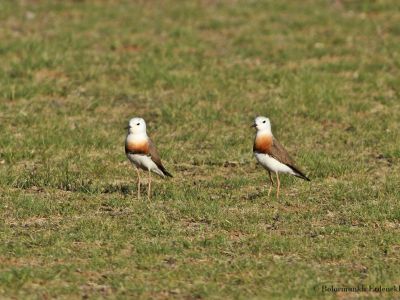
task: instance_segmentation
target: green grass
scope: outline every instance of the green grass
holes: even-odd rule
[[[398,292],[322,293],[322,286],[354,287],[358,285],[391,287],[400,283],[399,261],[400,177],[399,92],[400,82],[399,3],[394,1],[47,1],[0,1],[0,298],[27,299],[65,298],[220,299],[287,299],[369,297],[399,298]],[[282,175],[282,198],[267,197],[268,177],[252,157],[253,132],[249,127],[255,115],[265,115],[271,118],[274,133],[312,179],[311,183]],[[156,179],[152,201],[136,199],[136,174],[124,155],[125,125],[134,115],[146,118],[149,133],[158,146],[165,165],[175,177],[169,180]]]

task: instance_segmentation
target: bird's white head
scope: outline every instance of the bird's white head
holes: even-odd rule
[[[144,119],[142,118],[134,118],[130,119],[127,129],[129,134],[146,134],[146,124]]]
[[[271,133],[271,124],[269,118],[261,116],[259,116],[254,119],[254,124],[251,126],[254,127],[258,130],[256,131],[263,131]]]

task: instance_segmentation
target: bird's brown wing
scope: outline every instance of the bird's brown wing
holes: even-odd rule
[[[162,164],[159,154],[154,144],[150,138],[149,139],[149,154],[151,158],[153,161],[157,166],[164,174],[164,175],[172,177],[172,176],[165,168]]]
[[[267,155],[268,154],[289,167],[295,172],[295,175],[299,177],[308,181],[310,181],[310,180],[295,164],[293,160],[288,153],[284,147],[279,143],[277,139],[273,138],[273,140],[272,144],[267,151]]]
[[[277,139],[273,138],[273,141],[271,145],[267,150],[267,154],[268,154],[273,157],[280,162],[286,165],[290,166],[294,165],[294,162],[284,147],[279,143]]]

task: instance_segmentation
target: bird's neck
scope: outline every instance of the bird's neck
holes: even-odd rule
[[[146,132],[140,132],[136,133],[129,133],[126,139],[129,142],[134,142],[134,143],[146,141],[148,140],[148,137]]]
[[[272,136],[272,134],[271,130],[267,129],[262,129],[264,130],[258,130],[256,134],[256,138],[261,137],[268,136]]]

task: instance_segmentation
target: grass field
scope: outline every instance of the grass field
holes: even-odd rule
[[[400,292],[365,291],[358,293],[324,291],[323,286],[334,287],[390,287],[400,285],[400,196],[400,127],[400,5],[398,1],[76,1],[21,1],[2,0],[0,6],[0,298],[23,299],[77,298],[230,299],[389,298],[400,297]],[[252,157],[253,130],[249,128],[255,115],[265,115],[271,118],[274,133],[313,181],[309,182],[282,175],[281,198],[267,197],[268,176]],[[154,181],[152,201],[136,199],[136,173],[124,155],[125,125],[135,115],[146,119],[150,136],[157,144],[165,165],[175,178]]]

